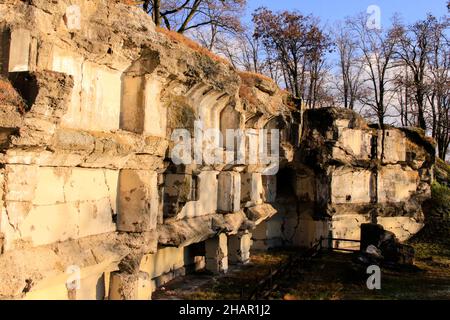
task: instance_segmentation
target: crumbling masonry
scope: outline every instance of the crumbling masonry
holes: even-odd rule
[[[359,115],[347,110],[328,108],[302,112],[301,104],[263,76],[239,73],[228,65],[205,56],[157,32],[150,18],[138,9],[110,0],[39,0],[19,1],[3,0],[0,4],[0,73],[7,77],[25,102],[23,106],[3,102],[0,108],[0,299],[150,299],[154,289],[177,276],[203,267],[213,272],[226,272],[229,264],[248,263],[252,249],[265,249],[281,246],[309,246],[323,236],[359,239],[359,224],[375,219],[402,240],[406,240],[423,226],[422,202],[430,197],[434,146],[414,130],[389,128],[382,130],[369,126]],[[174,144],[170,138],[174,129],[185,128],[193,132],[195,120],[201,120],[206,128],[227,129],[280,129],[280,169],[276,175],[263,175],[264,164],[243,165],[232,162],[221,165],[175,165],[169,156]],[[223,143],[218,152],[232,152]]]

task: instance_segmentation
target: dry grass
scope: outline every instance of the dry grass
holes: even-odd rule
[[[261,74],[257,73],[250,72],[246,71],[239,71],[238,73],[242,80],[246,82],[250,82],[250,81],[254,83],[256,81],[254,80],[258,80],[274,82],[271,78]]]
[[[196,52],[211,59],[216,62],[223,63],[230,66],[230,62],[226,59],[215,54],[199,44],[193,40],[192,40],[177,32],[165,29],[157,26],[156,31],[165,35],[171,40],[184,45]]]
[[[122,0],[121,2],[127,5],[138,6],[140,6],[144,4],[144,1],[134,0]]]
[[[238,74],[242,80],[240,89],[239,94],[241,98],[245,99],[249,103],[253,105],[257,105],[258,101],[253,91],[253,87],[254,88],[258,80],[263,81],[268,81],[273,82],[272,79],[264,75],[256,73],[244,71],[239,71]]]
[[[17,106],[18,110],[23,113],[25,109],[25,104],[23,100],[11,84],[7,79],[1,76],[0,77],[0,105],[13,105]]]

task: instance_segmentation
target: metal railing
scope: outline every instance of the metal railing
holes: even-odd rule
[[[342,242],[349,242],[358,243],[362,242],[360,240],[350,239],[339,238],[327,237],[320,237],[320,242],[327,240],[328,246],[327,245],[328,250],[335,251],[357,252],[360,250],[358,249],[352,249],[336,247],[333,246],[333,242],[335,241]]]

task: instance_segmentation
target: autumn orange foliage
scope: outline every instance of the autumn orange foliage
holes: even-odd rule
[[[214,61],[230,65],[229,61],[215,54],[199,44],[193,40],[192,40],[177,32],[166,29],[157,26],[156,31],[165,35],[173,41],[180,43],[188,47],[194,51],[199,53],[210,58]]]

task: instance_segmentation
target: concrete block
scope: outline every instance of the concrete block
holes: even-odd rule
[[[30,56],[31,36],[31,32],[28,30],[20,28],[21,29],[16,29],[11,32],[11,37],[9,59],[9,65],[8,63],[9,72],[21,72],[30,71],[29,64],[30,66]]]
[[[79,219],[78,224],[79,228],[79,232],[78,236],[82,237],[115,231],[117,226],[113,223],[112,216],[113,212],[111,207],[110,198],[102,198],[104,199],[93,201],[86,201],[79,204]]]
[[[383,226],[385,230],[393,232],[395,234],[399,241],[406,241],[423,228],[424,223],[416,221],[415,219],[408,217],[377,217],[377,223]]]
[[[7,184],[6,188],[5,201],[33,201],[37,182],[38,167],[31,165],[7,165],[6,168],[5,173]]]
[[[198,183],[197,187],[198,201],[190,201],[186,203],[177,216],[178,219],[198,217],[199,216],[211,214],[216,212],[218,203],[218,181],[217,176],[219,172],[215,171],[202,171],[198,176]]]
[[[227,235],[223,234],[219,234],[219,235],[213,238],[209,239],[205,241],[205,247],[206,269],[215,273],[226,273],[228,270],[228,252]]]
[[[135,274],[129,274],[118,271],[111,273],[110,281],[109,296],[109,300],[137,300],[139,292],[139,275]],[[141,290],[142,294],[145,290]]]
[[[332,203],[339,204],[346,203],[350,203],[354,204],[359,203],[370,203],[370,184],[371,172],[367,170],[355,170],[351,168],[337,168],[332,174],[332,179],[331,190],[332,194],[331,197]]]
[[[256,205],[263,203],[262,198],[264,192],[262,182],[262,178],[261,173],[247,172],[249,173],[241,173],[241,180],[242,184],[241,189],[241,201],[246,205],[244,206],[248,207]]]
[[[400,165],[389,165],[382,168],[378,175],[378,199],[380,203],[387,202],[399,202],[408,200],[414,192],[416,192],[420,178],[418,172],[409,168],[404,168]]]
[[[236,172],[221,172],[218,176],[218,205],[217,209],[222,212],[236,212],[240,210],[240,202],[241,194],[240,196],[241,187],[241,183],[240,174]]]
[[[266,176],[262,176],[263,191],[263,199],[262,199],[264,202],[273,203],[276,201],[277,193],[277,176],[275,175],[264,175]]]
[[[156,228],[159,204],[158,199],[157,173],[144,170],[121,170],[119,176],[119,205],[117,227],[119,231],[136,232],[150,231]]]
[[[140,266],[140,270],[149,274],[150,278],[154,279],[160,276],[174,271],[184,266],[184,247],[166,247],[164,248],[159,248],[155,254],[149,254],[144,256],[141,262]]]
[[[230,236],[228,240],[229,262],[233,264],[239,263],[244,264],[248,263],[250,260],[250,250],[253,243],[252,238],[252,233],[246,233],[246,234]]]
[[[385,130],[384,142],[383,163],[393,163],[402,162],[406,161],[406,138],[405,133],[397,129],[393,129],[389,130]],[[382,131],[378,130],[378,158],[381,158],[383,136]]]

